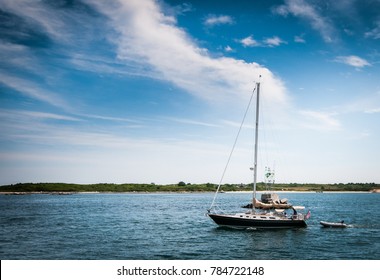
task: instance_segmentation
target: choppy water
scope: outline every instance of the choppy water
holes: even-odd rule
[[[312,215],[306,229],[262,230],[237,230],[218,228],[210,219],[204,215],[212,200],[213,194],[77,194],[64,196],[46,195],[0,196],[0,259],[235,259],[288,259],[292,260],[313,259],[380,259],[380,195],[367,193],[309,193],[305,194],[299,193],[280,194],[295,205],[302,205],[311,210]],[[219,194],[218,200],[226,209],[235,208],[248,203],[250,198],[248,194],[234,193]],[[320,220],[333,221],[344,220],[353,227],[343,229],[324,229],[319,224]]]

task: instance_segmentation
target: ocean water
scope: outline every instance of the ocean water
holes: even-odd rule
[[[146,260],[179,259],[211,260],[220,259],[301,260],[380,259],[380,194],[364,193],[292,193],[280,194],[281,198],[287,197],[293,205],[303,205],[312,212],[307,228],[299,229],[264,230],[239,230],[220,228],[205,214],[213,198],[213,193],[193,193],[191,194],[125,194],[21,195],[0,195],[0,259],[47,259],[103,259],[120,260],[127,259]],[[251,195],[243,193],[225,193],[218,196],[217,203],[227,211],[245,211],[239,207],[248,203]],[[322,228],[318,222],[322,220],[329,221],[338,221],[343,220],[352,227],[342,229]]]

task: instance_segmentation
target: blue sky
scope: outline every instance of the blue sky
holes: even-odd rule
[[[259,167],[259,180],[263,180],[264,166],[275,168],[277,182],[319,183],[380,182],[380,131],[380,0],[311,1],[301,0],[261,1],[162,1],[144,0],[22,1],[0,0],[0,184],[23,182],[122,183],[175,183],[182,181],[193,183],[219,182],[255,82],[261,81],[261,116]],[[227,184],[251,182],[253,109],[245,125],[224,180]]]

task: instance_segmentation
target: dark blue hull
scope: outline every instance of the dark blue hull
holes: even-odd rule
[[[220,226],[230,227],[235,228],[303,228],[307,227],[305,220],[297,219],[292,219],[288,218],[284,219],[260,219],[246,218],[238,216],[227,215],[219,214],[208,214],[213,221]]]

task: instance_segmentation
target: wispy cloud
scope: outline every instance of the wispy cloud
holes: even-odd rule
[[[84,121],[81,119],[76,117],[65,115],[53,113],[43,112],[38,111],[16,110],[10,110],[0,109],[0,115],[3,119],[5,118],[9,119],[10,118],[16,118],[14,117],[21,118],[35,119],[52,120],[73,121]]]
[[[303,126],[310,129],[326,131],[324,130],[337,130],[341,129],[341,124],[339,120],[334,116],[338,115],[334,112],[333,113],[329,112],[318,111],[308,110],[301,110],[303,111],[299,111],[299,113],[303,118]]]
[[[80,118],[66,115],[35,111],[17,110],[6,110],[2,109],[0,112],[1,119],[0,130],[8,132],[1,135],[1,138],[8,139],[12,142],[14,141],[26,143],[30,145],[59,145],[97,147],[114,147],[127,145],[124,136],[114,132],[112,126],[106,127],[100,127],[96,125],[91,126],[83,122],[86,120]],[[76,122],[75,126],[67,122]]]
[[[229,24],[233,24],[234,22],[233,18],[231,16],[225,15],[208,15],[204,21],[204,24],[207,26],[211,26]]]
[[[108,17],[118,36],[112,39],[118,46],[118,58],[123,61],[139,61],[139,63],[148,67],[155,73],[156,78],[158,72],[161,79],[171,82],[190,93],[199,97],[210,100],[220,100],[227,97],[237,96],[246,98],[247,94],[253,87],[253,81],[261,75],[265,78],[267,93],[266,97],[270,98],[274,101],[283,102],[287,99],[283,82],[268,69],[254,62],[250,63],[240,60],[224,57],[215,57],[209,54],[208,50],[202,48],[181,28],[176,25],[176,19],[171,16],[166,15],[164,10],[155,1],[149,0],[138,1],[132,0],[130,1],[117,1],[112,5],[101,1],[91,2],[99,11]]]
[[[21,78],[8,75],[4,73],[0,72],[0,83],[1,83],[10,88],[11,88],[28,97],[63,109],[68,109],[69,107],[66,101],[62,99],[60,95],[42,88],[34,83],[27,80]]]
[[[274,101],[283,102],[287,99],[286,90],[281,79],[273,74],[269,69],[255,62],[249,62],[227,57],[216,57],[203,48],[180,27],[172,13],[166,11],[154,0],[134,0],[126,1],[116,0],[106,4],[104,1],[85,1],[84,7],[67,9],[54,8],[54,5],[43,2],[35,2],[23,1],[23,9],[19,9],[20,4],[13,1],[6,0],[1,3],[3,9],[22,18],[42,34],[46,34],[50,38],[71,48],[66,48],[62,62],[65,64],[70,63],[81,70],[102,73],[142,76],[168,81],[196,96],[209,100],[223,100],[230,98],[235,100],[244,99],[254,86],[254,81],[261,75],[266,83],[267,97]],[[107,39],[115,46],[117,54],[116,60],[112,61],[109,57],[95,53],[85,56],[74,42],[81,42],[80,33],[72,29],[78,25],[92,32],[84,32],[85,44],[93,42],[94,38],[89,38],[94,31],[85,20],[92,13],[85,13],[89,6],[109,18],[110,25],[102,25],[107,31]],[[37,86],[19,77],[12,77],[4,72],[0,78],[2,83],[28,96],[55,106],[67,106],[59,95]],[[15,52],[23,52],[23,56],[14,55],[13,65],[31,65],[35,68],[38,63],[30,63],[31,56],[27,55],[29,49],[22,46],[13,45]],[[216,15],[208,18],[210,24],[233,24],[233,18],[225,15]],[[99,22],[92,18],[90,22],[96,26]],[[248,45],[253,43],[253,39],[244,41]],[[32,75],[39,75],[40,71],[34,71]],[[45,67],[43,71],[49,71],[49,67]],[[232,51],[230,47],[225,51]],[[44,80],[46,75],[40,77]],[[8,47],[8,43],[2,47]],[[26,59],[21,61],[20,57]]]
[[[186,13],[194,11],[195,9],[191,3],[186,3],[186,2],[177,5],[171,8],[174,12],[174,14],[179,15],[185,15]]]
[[[190,182],[197,180],[205,181],[212,180],[214,175],[210,175],[209,169],[218,167],[218,162],[223,162],[225,158],[225,147],[217,143],[204,142],[198,138],[194,141],[181,139],[156,137],[151,133],[147,136],[138,136],[112,126],[104,126],[90,125],[79,122],[74,125],[62,121],[73,121],[70,117],[63,115],[29,111],[17,111],[9,112],[0,110],[0,116],[2,120],[0,124],[0,141],[6,141],[12,147],[17,147],[17,150],[13,149],[0,151],[1,163],[3,167],[0,171],[3,182],[10,179],[19,181],[62,181],[72,180],[80,182],[86,181],[95,182],[135,181],[146,182],[146,180],[162,180],[170,184],[174,169],[178,180],[186,180]],[[180,120],[178,121],[193,124],[209,127],[208,124],[189,120]],[[11,172],[11,176],[6,179],[5,174]],[[78,175],[78,166],[81,170]],[[147,178],[147,169],[149,174]]]
[[[370,66],[371,64],[366,60],[357,56],[353,55],[349,56],[339,56],[334,60],[337,62],[343,63],[357,68],[362,68],[366,66]]]
[[[349,100],[346,100],[346,102],[330,107],[330,111],[336,112],[338,114],[342,116],[353,114],[373,114],[380,113],[380,91],[370,91],[364,90],[361,95],[355,95],[353,99]]]
[[[231,127],[238,128],[242,126],[244,128],[253,129],[254,127],[254,125],[247,124],[243,124],[243,126],[241,123],[233,121],[227,120],[223,120],[222,123],[226,125]]]
[[[324,41],[328,42],[332,42],[334,41],[333,37],[335,32],[335,28],[327,17],[323,16],[311,3],[303,0],[285,0],[285,4],[278,6],[273,9],[274,13],[284,16],[292,15],[296,17],[299,17],[309,22],[313,29],[319,32],[324,40]]]
[[[94,119],[117,122],[125,122],[132,123],[141,124],[141,121],[140,121],[133,119],[124,118],[111,116],[98,115],[94,114],[76,113],[76,115],[87,118]]]
[[[34,65],[39,64],[33,55],[28,48],[22,45],[10,42],[3,41],[0,37],[0,57],[2,64],[0,67],[5,69],[11,67],[16,67],[20,69],[27,70],[33,70],[37,67]]]
[[[51,8],[47,5],[40,1],[36,1],[20,0],[22,1],[3,0],[0,7],[4,10],[12,13],[21,17],[28,22],[32,26],[38,27],[38,29],[42,29],[44,33],[56,39],[62,40],[66,40],[68,34],[61,32],[63,28],[64,23],[59,16],[55,10]]]
[[[138,76],[149,77],[154,78],[155,74],[153,69],[148,68],[141,64],[136,61],[128,61],[128,63],[116,59],[103,56],[74,53],[70,53],[69,56],[68,62],[77,69],[89,72],[105,74],[115,74],[129,76]],[[158,80],[159,76],[157,73],[156,77]]]
[[[373,109],[368,109],[363,112],[370,114],[379,113],[380,113],[380,108],[371,108]]]
[[[380,39],[380,20],[379,20],[374,24],[376,25],[372,30],[365,32],[364,36],[367,38],[378,39]]]
[[[6,0],[2,0],[0,3],[0,8],[5,11],[16,16],[13,20],[17,20],[21,17],[25,26],[34,32],[27,34],[20,34],[23,36],[29,36],[38,34],[57,41],[70,44],[75,40],[76,44],[82,42],[84,38],[88,39],[88,33],[91,34],[91,32],[84,32],[92,28],[96,22],[92,19],[91,24],[87,17],[92,17],[87,6],[81,2],[74,2],[69,9],[61,2],[53,1],[52,2],[23,0],[18,1]],[[82,31],[82,32],[76,32],[78,27],[79,25]]]
[[[165,119],[176,122],[184,124],[194,125],[198,126],[211,127],[221,127],[218,125],[213,123],[201,121],[191,119],[177,118],[163,118]]]

